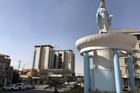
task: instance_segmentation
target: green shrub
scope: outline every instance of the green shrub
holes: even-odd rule
[[[0,89],[0,93],[9,93],[6,91],[2,91],[4,90]]]
[[[64,93],[84,93],[84,89],[80,87],[76,88],[70,90]]]

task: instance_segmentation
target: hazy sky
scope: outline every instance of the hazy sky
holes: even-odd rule
[[[0,0],[0,53],[2,53],[10,55],[12,60],[11,65],[15,67],[17,69],[18,62],[19,58],[22,62],[20,67],[23,68],[31,67],[33,60],[33,53],[34,45],[45,44],[49,44],[53,45],[57,49],[70,49],[74,50],[76,57],[76,72],[81,73],[83,72],[83,60],[79,53],[75,47],[75,41],[79,38],[86,35],[97,33],[98,31],[97,27],[95,14],[98,7],[99,0]],[[112,28],[116,28],[135,27],[139,29],[140,29],[140,0],[106,0],[106,5],[108,10],[113,16],[113,23]]]

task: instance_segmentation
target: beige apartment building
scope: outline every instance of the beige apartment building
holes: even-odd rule
[[[140,88],[140,32],[138,31],[134,28],[128,28],[126,29],[121,29],[122,32],[130,34],[134,36],[136,36],[137,40],[137,42],[135,48],[133,50],[133,54],[132,52],[133,56],[133,61],[134,67],[135,79],[136,83],[135,81],[137,87]],[[120,59],[120,66],[123,82],[123,87],[125,88],[129,88],[129,83],[128,74],[128,70],[127,66],[128,68],[126,61],[127,63],[127,57],[125,56],[121,56]]]
[[[36,70],[39,71],[40,77],[40,83],[45,83],[43,84],[47,83],[48,78],[51,77],[63,77],[63,76],[65,72],[69,72],[69,76],[73,76],[75,73],[75,58],[74,54],[72,50],[55,50],[53,46],[49,45],[38,45],[40,46],[35,46],[34,55],[33,67],[33,71]],[[33,78],[35,75],[35,73],[33,72],[32,73]]]
[[[9,56],[8,55],[0,54],[0,86],[4,86],[4,85],[12,83],[12,74],[13,76],[12,72],[13,74],[13,67],[10,67],[10,64],[11,60]]]

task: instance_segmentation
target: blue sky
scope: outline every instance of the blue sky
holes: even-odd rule
[[[81,73],[83,72],[83,60],[79,53],[75,47],[75,41],[79,38],[86,35],[97,33],[98,31],[97,27],[95,14],[98,7],[99,0],[0,0],[0,53],[2,53],[10,55],[12,60],[11,65],[17,68],[19,58],[22,62],[20,67],[23,68],[31,67],[33,60],[33,53],[34,45],[43,44],[50,44],[57,47],[55,48],[57,49],[70,49],[74,50],[76,57],[76,72]],[[140,30],[140,10],[139,12],[140,6],[140,0],[106,0],[106,6],[109,12],[109,13],[113,15],[113,21],[112,28],[116,28],[135,27]]]

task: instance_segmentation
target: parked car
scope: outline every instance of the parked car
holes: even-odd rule
[[[25,83],[16,83],[16,87],[17,86],[19,90],[23,90],[27,89],[27,87]]]
[[[4,86],[3,89],[4,90],[10,90],[12,86],[10,85],[6,85],[8,86]]]
[[[3,90],[18,90],[19,88],[15,85],[17,84],[11,84],[9,85],[5,86],[4,85]]]
[[[27,89],[33,89],[33,86],[29,84],[26,84]]]

